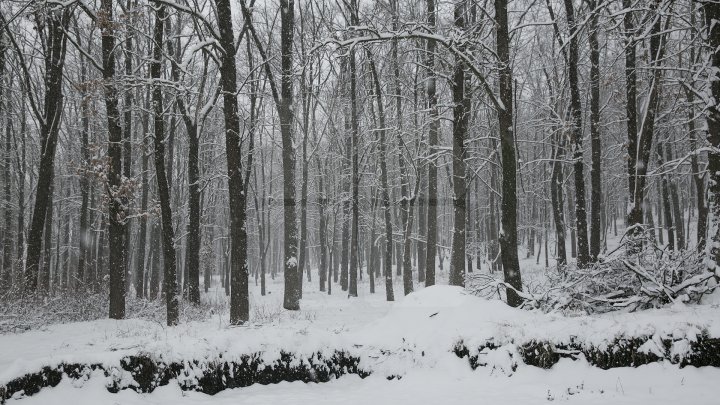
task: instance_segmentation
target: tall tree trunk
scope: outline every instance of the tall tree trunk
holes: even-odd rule
[[[123,176],[127,179],[131,179],[132,175],[132,121],[133,115],[132,111],[133,95],[133,91],[131,86],[126,86],[124,93],[123,110],[124,108],[122,156],[123,160],[122,166]],[[130,218],[125,219],[125,242],[126,246],[123,250],[123,270],[125,273],[125,286],[126,290],[131,287],[132,273],[130,270]],[[133,66],[132,62],[133,54],[133,29],[127,29],[124,47],[124,61],[125,75],[132,78],[133,72]],[[130,0],[126,0],[126,9],[128,13],[132,13],[132,5]],[[129,210],[129,206],[124,208]]]
[[[631,10],[633,0],[623,0],[622,5],[625,10],[623,18],[623,26],[625,34],[625,76],[626,98],[625,102],[626,110],[628,146],[628,174],[629,196],[627,214],[627,224],[630,237],[638,237],[641,233],[639,226],[643,223],[642,200],[636,200],[637,180],[636,174],[638,153],[637,124],[637,83],[636,60],[636,48],[634,14]],[[637,251],[640,246],[631,243],[631,252]]]
[[[44,57],[45,67],[44,83],[45,87],[44,104],[45,108],[39,120],[40,124],[40,162],[38,168],[38,181],[36,186],[35,201],[28,237],[27,256],[25,274],[25,291],[29,293],[35,292],[37,288],[42,239],[48,201],[53,175],[54,160],[63,109],[64,97],[62,89],[63,79],[63,72],[66,50],[67,31],[70,18],[70,13],[68,7],[61,10],[54,9],[43,15],[46,32],[47,44]],[[30,78],[26,78],[26,85],[29,85]]]
[[[163,293],[166,299],[166,310],[167,326],[177,325],[179,315],[176,279],[176,261],[174,241],[174,232],[170,202],[170,193],[165,166],[165,135],[163,111],[163,97],[160,83],[163,53],[165,13],[165,7],[161,5],[157,8],[154,31],[154,39],[153,60],[150,67],[153,86],[153,91],[152,95],[154,111],[154,159],[161,212],[164,277]]]
[[[515,292],[522,290],[522,285],[517,248],[517,204],[515,138],[513,128],[513,106],[512,75],[509,50],[509,34],[507,0],[494,0],[496,25],[497,29],[496,38],[496,49],[499,65],[499,98],[503,107],[497,110],[498,115],[503,177],[502,182],[502,211],[501,222],[503,231],[500,238],[502,263],[505,281],[516,290],[506,289],[507,301],[510,306],[517,307],[522,303],[522,298]]]
[[[81,202],[79,224],[79,252],[76,289],[78,290],[84,285],[86,278],[86,268],[88,264],[89,251],[92,244],[92,240],[88,226],[90,183],[89,174],[82,173],[79,180],[81,196]],[[90,113],[88,95],[86,90],[87,72],[86,64],[82,58],[80,67],[81,71],[81,80],[83,84],[81,95],[81,145],[82,167],[87,170],[89,169],[89,125]]]
[[[352,135],[352,175],[351,179],[352,187],[352,198],[351,202],[352,214],[349,278],[348,287],[348,295],[355,298],[358,294],[357,289],[358,273],[359,239],[359,144],[360,141],[358,109],[357,103],[356,56],[354,48],[349,51],[350,89],[350,115]],[[356,0],[351,0],[351,9],[350,11],[352,24],[356,26],[359,22],[357,14],[359,12],[358,5]]]
[[[577,247],[578,251],[577,262],[578,266],[582,268],[587,266],[590,262],[590,257],[588,240],[584,172],[582,138],[582,106],[580,96],[578,73],[578,27],[575,20],[573,0],[564,0],[569,31],[567,62],[568,78],[571,98],[570,103],[570,113],[572,121],[572,155],[574,163],[575,197],[575,226],[577,234]]]
[[[704,9],[706,22],[706,35],[708,48],[712,51],[710,55],[710,65],[708,82],[714,104],[707,107],[707,114],[708,140],[713,148],[708,154],[709,191],[708,206],[709,223],[708,228],[708,238],[712,240],[708,245],[709,249],[707,262],[709,270],[715,272],[716,279],[720,278],[720,22],[720,3],[708,0],[704,0],[702,4]]]
[[[598,13],[597,6],[598,0],[589,0],[590,13],[588,38],[590,47],[590,84],[591,90],[590,111],[590,129],[592,162],[591,171],[591,202],[590,225],[590,243],[589,252],[591,261],[596,261],[600,252],[602,226],[601,221],[602,201],[601,178],[601,161],[602,157],[600,129],[600,56],[598,38]]]
[[[20,111],[20,127],[19,138],[22,140],[20,146],[17,145],[17,138],[15,138],[15,149],[20,149],[20,153],[18,165],[18,206],[17,229],[17,274],[21,274],[22,269],[24,268],[25,256],[25,183],[26,161],[26,115],[25,110],[26,93],[23,87],[21,96]],[[15,281],[22,286],[22,280]]]
[[[244,323],[249,320],[249,305],[246,222],[245,201],[246,197],[243,184],[241,164],[242,160],[240,142],[240,127],[238,111],[237,90],[236,51],[230,1],[226,0],[216,0],[218,24],[221,39],[220,44],[223,50],[222,60],[220,68],[221,84],[223,99],[223,110],[225,126],[225,141],[227,161],[228,189],[229,202],[231,255],[230,270],[230,323],[235,325]]]
[[[376,67],[372,58],[368,57],[370,69],[374,84],[371,88],[376,100],[378,111],[379,128],[378,133],[379,138],[380,168],[381,173],[380,175],[384,222],[384,227],[385,249],[383,261],[385,281],[386,297],[386,301],[394,301],[394,297],[391,261],[392,263],[392,230],[391,213],[387,167],[386,121],[385,117],[381,86]]]
[[[430,38],[427,42],[427,86],[426,90],[427,94],[429,113],[428,152],[430,156],[428,163],[428,169],[427,220],[425,274],[425,287],[435,285],[435,276],[437,249],[437,220],[438,188],[436,154],[439,141],[439,130],[438,99],[436,89],[435,54],[436,42]],[[426,0],[427,26],[434,32],[436,24],[436,6],[434,0]]]
[[[647,172],[649,164],[655,125],[655,119],[659,102],[659,93],[661,74],[660,65],[662,60],[663,48],[662,40],[664,36],[661,32],[662,15],[653,15],[654,21],[648,35],[650,39],[649,54],[650,58],[649,64],[652,68],[652,73],[649,93],[647,97],[646,110],[639,129],[635,129],[630,135],[630,123],[628,124],[629,138],[628,144],[630,152],[635,151],[635,156],[630,158],[629,162],[635,163],[631,174],[631,193],[630,208],[628,216],[628,227],[636,236],[639,229],[635,229],[643,222],[642,204],[647,177]],[[626,61],[626,69],[635,69],[634,59],[634,44],[630,44],[633,49],[631,61]],[[657,3],[650,3],[654,14],[658,13]],[[630,26],[625,28],[630,36],[633,29],[631,21]],[[633,83],[627,85],[635,87],[633,74],[633,78],[628,77],[628,81]],[[628,88],[628,104],[633,99]],[[632,113],[628,105],[628,117],[634,113],[634,107]],[[637,249],[637,244],[632,248]]]
[[[285,286],[283,308],[290,310],[299,310],[301,274],[298,273],[298,239],[296,219],[295,180],[295,172],[296,162],[293,144],[293,128],[294,122],[293,99],[293,65],[294,9],[294,0],[280,0],[281,12],[281,81],[280,98],[277,104],[280,121],[282,144],[284,215],[284,270]]]
[[[186,285],[185,292],[190,303],[195,304],[200,304],[200,251],[202,231],[200,224],[201,210],[200,205],[201,195],[200,186],[199,135],[198,124],[190,115],[182,95],[177,94],[175,100],[183,120],[188,138],[188,157],[187,161],[188,183],[188,206],[189,216],[187,226],[187,237],[185,249],[185,273],[184,284]],[[168,53],[173,56],[171,71],[172,78],[175,83],[180,82],[180,75],[178,63],[181,57],[180,52],[180,47],[174,47],[172,41],[168,41]],[[200,91],[202,93],[205,78],[201,78]],[[169,160],[174,160],[171,154]],[[170,23],[167,28],[170,29]]]
[[[453,79],[453,162],[453,174],[452,179],[454,195],[453,202],[454,217],[451,262],[449,280],[449,285],[464,286],[465,266],[466,234],[465,230],[466,220],[466,167],[465,162],[466,154],[464,145],[469,119],[469,99],[465,94],[465,66],[461,58],[456,55]],[[454,6],[454,25],[460,31],[465,30],[466,18],[466,0],[458,0]]]
[[[697,139],[697,132],[695,124],[695,113],[694,109],[695,95],[693,91],[687,91],[686,94],[688,106],[688,122],[689,144],[691,152],[690,160],[691,168],[691,177],[695,187],[697,211],[696,244],[696,248],[698,252],[704,251],[706,246],[707,230],[708,210],[705,192],[705,185],[704,181],[705,173],[700,172],[698,160]],[[691,11],[690,15],[691,35],[694,43],[696,36],[696,16],[697,12],[695,8],[694,2],[690,2]],[[696,58],[695,47],[690,47],[689,65],[692,66],[697,62]],[[691,87],[694,87],[694,81],[689,77]],[[691,237],[688,233],[688,239]]]
[[[7,50],[4,34],[0,34],[0,120],[4,115],[6,124],[5,139],[3,182],[4,184],[4,231],[3,250],[2,269],[0,272],[0,291],[6,292],[11,285],[13,268],[12,263],[12,247],[13,239],[12,230],[11,189],[11,182],[10,173],[12,150],[11,135],[10,104],[9,99],[3,90],[8,82],[5,77],[6,71],[5,67],[6,51]]]
[[[116,23],[113,16],[114,9],[113,0],[102,0],[101,7],[105,22],[101,25],[103,65],[103,77],[105,89],[105,102],[108,130],[108,169],[106,190],[108,194],[109,232],[109,253],[108,264],[110,279],[110,294],[109,317],[113,319],[123,319],[125,315],[125,275],[124,260],[126,248],[125,243],[125,205],[127,198],[122,189],[122,130],[120,126],[120,113],[118,105],[118,94],[115,82]]]
[[[141,194],[141,213],[139,218],[140,226],[138,241],[138,247],[137,260],[135,272],[136,290],[136,296],[139,298],[144,298],[147,290],[145,287],[150,275],[147,271],[147,265],[150,261],[146,257],[146,246],[148,242],[147,233],[149,212],[148,214],[149,182],[149,173],[148,150],[147,137],[143,135],[141,150],[141,166],[142,176],[141,185],[142,189]],[[144,114],[143,121],[143,134],[148,134],[148,114]],[[146,100],[146,109],[150,98],[148,93]]]

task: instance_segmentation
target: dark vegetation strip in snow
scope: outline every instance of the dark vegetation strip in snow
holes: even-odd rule
[[[60,364],[56,366],[45,366],[40,370],[15,379],[0,387],[0,404],[17,394],[28,396],[36,394],[43,388],[57,386],[64,375],[74,380],[89,379],[92,371],[102,370],[108,379],[107,388],[109,392],[116,393],[123,389],[131,389],[137,392],[148,393],[175,380],[183,390],[193,390],[213,395],[225,389],[245,387],[255,384],[271,384],[285,381],[326,382],[347,374],[356,374],[363,378],[371,374],[358,367],[359,358],[342,351],[335,351],[331,356],[325,356],[318,352],[307,358],[299,358],[293,353],[281,352],[278,359],[268,363],[262,359],[262,353],[241,356],[239,360],[223,361],[221,356],[213,362],[195,360],[167,363],[145,354],[127,356],[120,361],[119,367],[99,364]]]
[[[347,374],[356,374],[363,378],[370,375],[372,371],[360,367],[360,357],[341,351],[334,351],[328,357],[319,352],[304,358],[290,352],[281,352],[278,359],[266,363],[262,353],[255,353],[232,360],[223,360],[221,355],[214,361],[191,360],[167,363],[147,354],[128,356],[121,360],[119,366],[96,364],[65,363],[55,366],[45,366],[40,370],[15,379],[0,387],[0,405],[15,395],[33,395],[45,387],[55,387],[64,376],[76,380],[89,379],[92,371],[102,370],[108,379],[107,390],[114,393],[124,389],[131,389],[137,392],[148,393],[175,380],[183,390],[193,390],[213,395],[225,389],[245,387],[255,384],[271,384],[285,381],[326,382]],[[690,338],[674,339],[670,337],[660,338],[656,336],[618,337],[612,342],[599,347],[572,341],[560,344],[534,340],[521,344],[500,344],[488,342],[470,349],[462,340],[452,350],[457,357],[467,358],[471,368],[491,367],[509,375],[521,364],[549,369],[562,358],[577,360],[583,358],[591,365],[604,369],[620,367],[635,367],[654,362],[665,361],[681,366],[707,366],[720,367],[720,338],[713,338],[704,332]],[[391,357],[393,352],[381,351],[384,356]],[[388,379],[400,379],[399,375],[390,375]]]
[[[514,372],[520,361],[527,365],[548,369],[554,365],[562,358],[577,360],[583,357],[590,365],[604,369],[623,367],[637,367],[650,363],[664,361],[684,367],[689,366],[701,367],[705,366],[720,367],[720,338],[713,338],[703,332],[691,338],[674,339],[670,337],[660,338],[656,336],[620,337],[600,347],[585,344],[572,340],[567,343],[554,344],[546,341],[533,340],[519,345],[510,343],[502,345],[491,342],[486,343],[474,348],[468,348],[463,341],[458,342],[453,351],[459,358],[468,358],[471,368],[501,366],[506,373]],[[498,361],[498,357],[505,357],[506,361]]]

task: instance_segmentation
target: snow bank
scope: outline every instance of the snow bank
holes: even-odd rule
[[[434,286],[409,295],[391,306],[386,315],[376,320],[346,328],[310,319],[241,327],[227,327],[216,319],[170,327],[139,320],[108,320],[51,326],[46,330],[0,336],[0,387],[9,385],[20,377],[66,365],[91,365],[106,372],[107,388],[151,390],[173,378],[185,389],[198,389],[208,378],[219,388],[283,380],[326,381],[348,373],[362,375],[374,374],[390,378],[401,377],[412,369],[431,369],[447,361],[448,357],[467,357],[473,367],[485,366],[494,371],[510,375],[523,363],[550,368],[562,357],[585,358],[593,364],[611,367],[642,364],[662,360],[680,364],[720,364],[720,313],[717,306],[681,306],[635,313],[574,317],[530,312],[509,307],[500,301],[488,300],[467,294],[460,287]],[[249,380],[230,384],[238,370],[249,373]],[[163,379],[146,386],[139,378]],[[354,317],[349,305],[346,317]],[[700,352],[712,355],[699,358]],[[13,395],[6,387],[6,397]],[[268,376],[276,372],[280,377]]]

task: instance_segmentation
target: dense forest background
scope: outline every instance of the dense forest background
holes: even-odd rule
[[[498,292],[511,306],[568,303],[547,291],[570,291],[569,297],[589,304],[623,306],[697,299],[714,288],[720,241],[720,3],[713,0],[561,1],[279,0],[117,0],[4,0],[0,6],[0,76],[2,300],[29,304],[55,297],[89,294],[106,295],[110,318],[125,318],[127,300],[165,300],[168,324],[177,324],[179,300],[200,305],[202,292],[220,285],[230,298],[230,320],[236,324],[250,320],[249,283],[260,283],[262,295],[268,278],[284,277],[284,308],[298,309],[304,288],[357,296],[360,279],[391,301],[421,285],[433,285],[447,261],[449,283]],[[551,283],[540,292],[523,283],[520,261],[528,256],[552,270]],[[596,280],[577,291],[579,278]],[[392,279],[402,278],[401,292]]]

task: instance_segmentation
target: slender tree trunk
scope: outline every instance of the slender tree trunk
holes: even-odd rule
[[[21,96],[20,111],[20,129],[19,138],[21,139],[20,154],[18,165],[18,196],[17,241],[17,274],[21,274],[25,261],[25,194],[26,140],[25,136],[26,130],[26,120],[25,105],[26,97],[25,90],[23,87]],[[16,283],[22,285],[22,280],[16,280]],[[18,148],[16,137],[15,142],[15,147]]]
[[[466,220],[466,167],[465,162],[466,154],[464,145],[469,119],[469,99],[465,94],[465,66],[461,59],[456,56],[453,79],[453,165],[453,174],[452,181],[454,194],[453,201],[454,218],[451,262],[449,280],[449,285],[464,286],[465,266],[466,234],[465,230]],[[465,30],[466,11],[466,0],[460,0],[455,3],[454,16],[454,26],[461,31]]]
[[[368,57],[372,77],[374,85],[372,91],[375,97],[378,110],[379,126],[378,132],[379,140],[379,155],[380,169],[381,173],[380,177],[385,230],[385,249],[383,261],[385,281],[386,297],[386,301],[394,301],[394,297],[391,261],[392,263],[392,231],[391,212],[387,171],[387,161],[386,124],[381,86],[376,67],[372,58]]]
[[[664,215],[664,224],[667,232],[668,242],[667,246],[669,250],[675,250],[675,235],[673,223],[672,210],[669,187],[668,185],[667,174],[663,173],[661,176],[661,193],[660,197],[662,202]],[[657,142],[657,157],[658,167],[662,167],[664,163],[663,158],[663,142]]]
[[[70,13],[68,7],[61,10],[51,10],[43,17],[46,28],[47,42],[45,53],[45,72],[44,81],[45,89],[43,119],[40,119],[40,162],[38,168],[38,181],[36,186],[35,199],[30,227],[28,234],[27,258],[25,272],[25,291],[29,293],[35,292],[37,288],[43,229],[45,228],[46,211],[49,205],[48,201],[53,175],[54,160],[64,103],[64,97],[62,89],[67,33],[70,17]]]
[[[147,233],[148,217],[149,179],[148,180],[149,172],[148,151],[147,136],[142,136],[141,159],[141,164],[142,176],[141,185],[142,189],[141,194],[141,214],[139,218],[140,226],[138,241],[137,266],[135,271],[136,287],[136,296],[139,298],[144,298],[147,291],[145,287],[149,274],[146,270],[146,264],[150,262],[146,256],[146,245],[148,242]],[[143,116],[143,133],[148,134],[148,113]]]
[[[165,135],[163,111],[163,98],[161,85],[158,83],[161,77],[164,36],[165,7],[161,5],[157,8],[154,31],[154,38],[153,61],[150,68],[153,85],[153,91],[152,95],[154,111],[154,159],[161,212],[164,274],[164,293],[166,300],[166,309],[167,325],[172,326],[178,324],[178,301],[176,279],[176,261],[174,241],[174,232],[170,202],[170,191],[166,173],[165,156]]]
[[[596,261],[600,252],[602,226],[601,221],[602,201],[601,178],[601,161],[602,157],[600,129],[600,56],[598,38],[598,19],[597,0],[589,0],[589,7],[591,14],[589,21],[589,28],[588,37],[590,48],[590,90],[591,94],[590,107],[590,129],[592,162],[591,171],[591,202],[590,225],[590,242],[589,253],[591,261]]]
[[[655,119],[659,102],[659,93],[661,74],[660,66],[662,59],[662,44],[661,25],[662,17],[654,14],[655,19],[649,33],[650,42],[649,51],[650,56],[649,65],[653,68],[645,113],[639,129],[632,128],[628,122],[629,140],[629,151],[635,151],[635,156],[630,158],[629,162],[635,162],[630,174],[631,180],[631,197],[628,218],[628,227],[636,234],[642,229],[635,229],[643,222],[642,204],[646,182],[655,125]],[[634,43],[631,43],[632,57],[626,55],[626,70],[635,68]],[[635,114],[635,108],[628,107],[628,121],[632,121],[630,116]],[[634,71],[631,79],[628,74],[629,86],[635,87]],[[653,14],[657,13],[657,3],[650,3]],[[635,99],[628,88],[628,104]],[[633,29],[631,21],[630,26],[625,28],[630,36]],[[638,247],[636,243],[632,248],[636,251]],[[634,134],[629,134],[632,129]]]
[[[44,235],[43,248],[43,260],[40,278],[39,292],[46,295],[51,295],[51,258],[52,236],[53,208],[54,184],[54,178],[50,185],[50,189],[48,193],[48,206],[46,211]]]
[[[160,245],[161,235],[160,222],[158,218],[153,219],[150,233],[151,247],[150,253],[151,257],[149,261],[150,265],[150,276],[149,297],[152,301],[158,298],[160,290],[160,281],[161,277],[160,268]]]
[[[513,130],[513,109],[512,74],[510,62],[507,0],[494,0],[496,25],[497,29],[496,38],[496,51],[499,63],[499,98],[503,107],[498,110],[499,129],[501,148],[501,155],[503,175],[502,186],[502,211],[501,222],[503,231],[500,238],[502,263],[505,281],[516,290],[506,289],[507,301],[510,306],[516,307],[521,304],[522,300],[515,290],[522,291],[522,285],[517,248],[517,206],[516,173],[515,136]]]
[[[634,19],[634,14],[630,9],[632,5],[632,0],[623,0],[622,5],[625,10],[623,18],[623,25],[625,33],[625,76],[626,98],[625,102],[627,123],[628,151],[628,174],[629,196],[627,213],[627,225],[632,236],[636,237],[640,235],[641,229],[637,228],[643,221],[641,201],[636,200],[637,163],[638,153],[637,124],[637,83],[636,60],[636,47]],[[641,247],[636,244],[631,244],[631,253],[636,251]]]
[[[124,111],[123,126],[122,162],[123,175],[127,180],[132,178],[132,120],[133,116],[132,112],[133,94],[132,87],[127,86],[124,90],[124,96],[123,107]],[[123,267],[125,274],[125,286],[126,290],[131,287],[132,273],[130,270],[130,218],[125,219],[125,233],[124,237],[126,246],[122,253]],[[133,66],[132,62],[133,54],[133,30],[127,29],[124,47],[124,61],[125,75],[132,78],[133,72]],[[132,14],[132,5],[130,0],[126,0],[126,8]],[[129,210],[127,206],[124,209]]]
[[[686,245],[685,240],[683,210],[680,201],[677,181],[677,176],[671,173],[666,174],[673,208],[673,218],[674,230],[676,238],[676,247],[679,251],[685,249]],[[664,149],[666,162],[671,162],[673,158],[671,143],[666,143]]]
[[[7,292],[11,286],[13,269],[12,262],[12,247],[13,239],[12,230],[11,191],[11,182],[10,173],[12,150],[11,135],[10,105],[9,99],[3,90],[8,82],[5,77],[6,71],[5,67],[6,51],[6,42],[3,34],[0,34],[0,120],[4,114],[6,126],[5,139],[3,182],[4,186],[4,233],[3,248],[2,271],[0,271],[0,291]]]
[[[578,252],[577,263],[580,268],[586,267],[590,262],[589,246],[588,242],[584,171],[582,137],[582,106],[580,96],[578,73],[578,27],[575,21],[573,0],[564,0],[569,31],[567,62],[568,77],[571,98],[570,103],[572,126],[572,155],[574,163],[575,197],[575,226],[577,234],[577,246]]]
[[[318,175],[318,207],[319,225],[318,234],[320,253],[320,266],[318,271],[319,275],[319,288],[321,292],[327,291],[325,287],[329,279],[327,257],[327,221],[325,211],[325,206],[327,203],[327,199],[325,194],[324,179],[325,172],[319,157],[317,157]]]
[[[430,156],[428,163],[427,226],[426,240],[425,281],[426,288],[435,285],[435,276],[437,249],[437,220],[438,188],[436,156],[439,139],[439,130],[438,99],[436,89],[435,54],[436,42],[432,40],[427,40],[427,51],[427,94],[429,113],[428,152]],[[426,0],[427,25],[434,33],[436,22],[436,6],[434,0]]]
[[[81,202],[79,224],[79,252],[76,288],[79,292],[81,286],[85,284],[87,260],[89,256],[89,249],[92,245],[90,232],[88,226],[90,181],[87,174],[83,173],[79,178],[81,197]],[[87,80],[86,64],[83,59],[80,66],[83,85],[81,104],[81,145],[82,165],[83,169],[89,170],[89,127],[90,111],[88,103],[87,92],[84,87]]]

